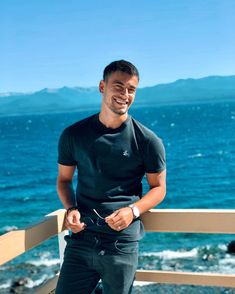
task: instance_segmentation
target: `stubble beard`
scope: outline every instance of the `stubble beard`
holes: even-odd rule
[[[127,113],[128,109],[127,107],[126,110],[118,110],[114,108],[110,107],[112,108],[110,108],[112,112],[118,115],[122,115]]]
[[[114,113],[118,115],[123,115],[127,113],[129,108],[128,106],[124,109],[123,110],[121,109],[114,108],[116,107],[112,105],[110,106],[110,110]]]

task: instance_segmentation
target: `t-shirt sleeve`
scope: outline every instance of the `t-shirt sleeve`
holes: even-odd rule
[[[68,166],[72,166],[76,165],[76,161],[74,160],[73,151],[73,147],[72,138],[70,134],[69,133],[68,129],[65,129],[61,135],[59,140],[58,147],[58,163],[64,165]]]
[[[144,156],[144,161],[145,169],[146,173],[157,173],[163,171],[166,167],[166,160],[165,149],[161,139],[154,134],[149,138],[149,140],[145,149]]]

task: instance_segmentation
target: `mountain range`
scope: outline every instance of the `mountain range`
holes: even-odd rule
[[[235,75],[231,76],[213,76],[197,79],[180,79],[174,82],[166,84],[160,84],[152,87],[138,88],[134,105],[134,106],[149,105],[159,105],[206,102],[235,101]],[[84,88],[80,87],[64,87],[57,89],[50,89],[46,88],[33,93],[8,93],[0,94],[0,115],[26,114],[76,111],[80,109],[91,107],[98,108],[101,101],[101,96],[97,87]]]

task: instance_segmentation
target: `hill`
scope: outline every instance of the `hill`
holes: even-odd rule
[[[197,79],[181,79],[171,83],[165,84],[161,84],[151,87],[147,87],[138,89],[134,106],[139,106],[149,104],[153,105],[172,104],[208,102],[215,102],[231,100],[235,100],[235,75],[233,76],[213,76]],[[0,115],[43,113],[74,111],[82,108],[93,107],[97,108],[101,102],[101,97],[97,87],[84,88],[78,87],[71,88],[67,87],[56,89],[50,89],[46,88],[34,93],[10,93],[0,94]]]

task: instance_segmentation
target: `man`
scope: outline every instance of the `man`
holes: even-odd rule
[[[124,60],[113,62],[106,67],[103,74],[103,79],[99,85],[99,90],[102,95],[102,105],[99,113],[80,121],[65,129],[60,138],[59,145],[59,171],[57,185],[59,197],[67,211],[66,218],[67,227],[72,231],[72,235],[66,237],[67,245],[65,251],[64,260],[55,294],[79,293],[88,294],[92,292],[101,278],[104,294],[127,294],[131,292],[138,260],[138,242],[143,235],[143,227],[139,216],[160,203],[165,196],[166,188],[165,154],[162,142],[154,133],[128,115],[128,110],[134,100],[139,80],[139,73],[134,65]],[[145,174],[151,189],[142,197],[142,179]],[[75,168],[78,173],[77,178],[78,182],[75,196],[72,185]]]

